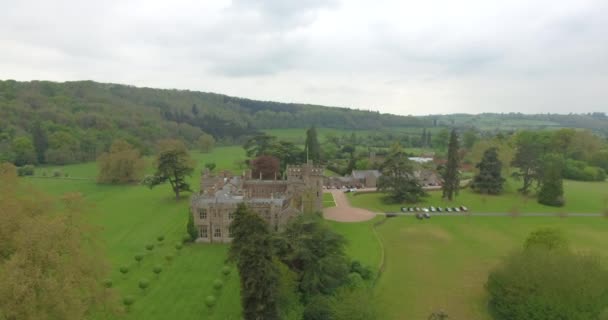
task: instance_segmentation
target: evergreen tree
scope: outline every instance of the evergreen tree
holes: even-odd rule
[[[428,138],[427,140],[426,128],[423,128],[423,129],[420,140],[421,147],[425,147],[427,146]]]
[[[198,238],[199,234],[197,229],[194,223],[194,219],[192,213],[190,212],[188,212],[188,220],[186,228],[186,231],[190,238],[190,241],[194,241]]]
[[[459,153],[459,147],[457,131],[454,128],[451,133],[448,148],[448,157],[447,164],[443,173],[443,197],[449,199],[447,200],[452,200],[454,196],[458,194],[459,184],[459,174],[458,170],[460,161],[458,151]]]
[[[427,132],[426,144],[428,147],[432,147],[432,138],[430,130],[429,132]]]
[[[278,300],[280,271],[273,261],[273,250],[270,231],[266,222],[256,214],[250,211],[245,204],[239,204],[235,214],[235,218],[230,226],[233,239],[229,253],[229,259],[235,262],[239,271],[241,290],[241,302],[243,310],[243,319],[248,320],[258,320],[265,319],[272,320],[279,319]]]
[[[40,121],[35,121],[32,132],[34,146],[38,163],[40,164],[45,163],[45,154],[49,146],[48,137],[45,131],[41,126]]]
[[[199,113],[199,112],[198,108],[196,104],[193,104],[192,106],[192,110],[191,110],[193,115],[196,117]]]
[[[408,159],[407,155],[400,145],[396,144],[391,149],[389,154],[381,167],[382,175],[379,179],[378,184],[378,191],[387,192],[389,200],[399,203],[405,201],[415,203],[426,194],[419,182],[414,176],[414,169],[412,161]]]
[[[565,202],[563,195],[563,181],[562,177],[563,165],[563,161],[562,157],[556,154],[550,154],[543,157],[543,174],[541,184],[541,188],[538,194],[538,202],[542,204],[553,206],[563,206]]]
[[[498,157],[498,153],[497,148],[493,147],[488,149],[484,152],[483,159],[475,166],[479,169],[479,173],[473,179],[472,187],[476,192],[496,195],[502,192],[505,179],[501,176],[502,164]]]
[[[519,169],[519,171],[513,174],[516,178],[520,178],[523,180],[523,184],[519,191],[524,194],[528,193],[534,181],[540,184],[541,180],[542,164],[541,160],[545,151],[547,144],[544,140],[548,139],[545,135],[536,132],[524,131],[517,134],[515,142],[516,142],[516,152],[511,165]]]
[[[307,130],[306,134],[305,149],[305,153],[307,153],[309,159],[313,160],[313,162],[318,163],[321,158],[321,153],[320,144],[319,144],[315,127],[314,126]]]

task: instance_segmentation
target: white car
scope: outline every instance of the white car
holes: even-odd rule
[[[427,208],[422,208],[422,211],[426,213],[430,212],[429,211],[429,209]]]

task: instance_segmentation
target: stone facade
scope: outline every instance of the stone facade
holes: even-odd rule
[[[208,170],[204,171],[201,178],[200,193],[192,197],[191,206],[191,213],[199,233],[197,241],[211,243],[215,242],[224,243],[231,241],[230,231],[229,227],[238,204],[245,203],[255,212],[268,222],[273,230],[281,230],[291,218],[303,212],[313,212],[322,210],[322,189],[324,168],[309,163],[299,166],[287,166],[284,180],[260,180],[252,178],[249,171],[241,176],[234,176],[227,172],[222,172],[216,175],[211,174]]]

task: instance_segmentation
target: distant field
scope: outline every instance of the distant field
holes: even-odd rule
[[[590,182],[564,181],[566,204],[562,209],[539,204],[534,197],[525,197],[515,191],[519,185],[517,181],[510,180],[504,194],[499,196],[480,195],[469,189],[461,190],[455,200],[450,203],[441,198],[441,191],[432,191],[424,201],[416,204],[387,204],[382,201],[382,193],[372,193],[356,195],[349,194],[350,201],[355,206],[365,208],[379,212],[392,212],[399,211],[402,206],[457,206],[464,205],[474,212],[505,213],[556,213],[560,214],[579,213],[604,213],[608,208],[608,182]]]
[[[316,128],[319,139],[321,142],[325,141],[326,136],[330,134],[338,136],[347,135],[349,136],[354,133],[358,136],[366,136],[384,132],[391,132],[397,134],[401,133],[420,134],[422,133],[423,128],[413,127],[388,127],[380,130],[348,130],[329,128]],[[306,128],[296,128],[294,129],[273,129],[261,130],[266,133],[277,137],[281,139],[303,145],[306,137]],[[433,133],[440,131],[442,128],[441,128],[430,127],[425,129]]]
[[[376,292],[386,319],[395,320],[426,319],[431,312],[441,309],[448,313],[450,319],[463,319],[490,320],[486,307],[487,299],[484,288],[488,272],[508,253],[521,246],[526,236],[532,231],[541,227],[556,227],[564,230],[575,250],[590,251],[600,254],[605,262],[608,262],[608,231],[608,219],[602,218],[576,217],[561,218],[553,217],[434,217],[429,220],[419,221],[412,217],[401,217],[389,219],[377,229],[385,247],[386,261],[385,271],[380,278],[376,288]]]
[[[28,178],[28,182],[47,192],[58,195],[68,192],[81,192],[92,208],[85,218],[92,224],[99,227],[99,234],[111,267],[110,277],[113,281],[119,296],[132,295],[136,300],[130,313],[122,315],[118,319],[224,319],[241,319],[238,277],[235,268],[226,280],[221,273],[228,247],[224,245],[188,245],[177,255],[174,246],[185,234],[189,200],[175,201],[168,185],[164,185],[151,190],[141,186],[102,186],[95,183],[97,169],[95,162],[61,167],[71,177],[90,178],[86,180],[79,180],[48,178]],[[221,147],[208,154],[194,153],[197,165],[195,173],[190,179],[194,190],[198,190],[199,174],[205,162],[216,162],[218,169],[238,170],[235,160],[245,157],[241,147]],[[216,279],[221,279],[225,282],[213,314],[209,314],[203,302],[206,296],[213,293],[212,282]],[[138,287],[138,281],[143,278],[148,279],[151,284],[144,295]],[[163,271],[157,279],[152,271],[154,265],[162,265]],[[139,267],[133,257],[142,252],[145,256]],[[130,271],[125,278],[119,271],[120,266],[128,266]],[[170,265],[164,258],[168,254],[176,254]],[[164,243],[159,247],[156,238],[162,234],[165,238]],[[144,247],[148,244],[155,244],[154,250],[148,253]],[[52,172],[55,168],[44,168],[38,170]]]

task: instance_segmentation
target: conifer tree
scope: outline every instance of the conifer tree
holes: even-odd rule
[[[249,210],[245,204],[239,204],[233,221],[230,227],[233,239],[229,253],[229,259],[235,262],[239,271],[241,290],[241,302],[243,310],[243,319],[248,320],[266,319],[271,320],[279,319],[278,301],[279,281],[279,269],[273,261],[273,250],[270,233],[267,223],[254,213]]]
[[[443,189],[443,197],[449,200],[452,200],[454,196],[458,194],[459,182],[459,174],[458,170],[460,161],[458,152],[459,150],[458,136],[454,128],[451,133],[448,148],[448,158],[447,163],[445,169],[443,173],[443,179],[444,181],[442,189]]]
[[[306,134],[305,149],[304,151],[313,162],[318,163],[321,158],[321,153],[320,144],[319,144],[315,127],[314,126],[307,130]]]
[[[565,202],[563,195],[563,181],[562,177],[563,165],[563,159],[558,154],[550,154],[543,157],[543,172],[541,184],[541,188],[538,194],[538,201],[539,203],[551,206],[563,206]]]
[[[502,164],[498,157],[497,148],[493,147],[486,150],[481,161],[475,166],[479,169],[479,173],[473,179],[472,187],[476,192],[496,195],[502,192],[505,179],[501,176]]]

